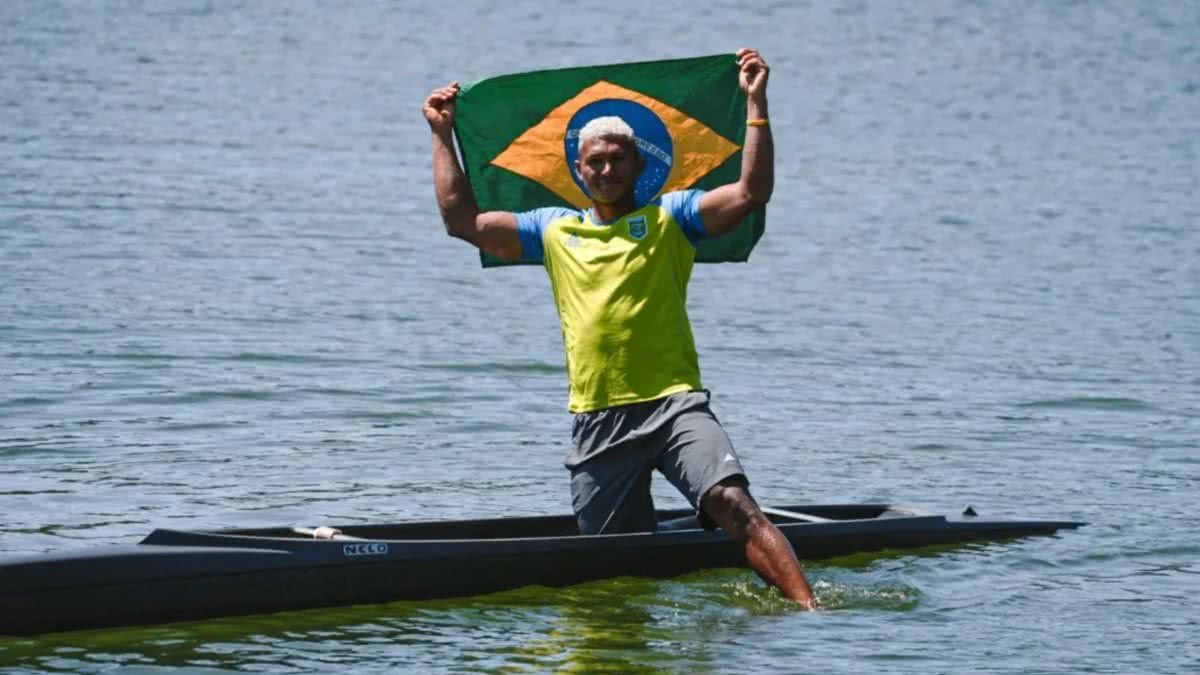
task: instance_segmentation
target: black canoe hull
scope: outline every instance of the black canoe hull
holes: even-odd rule
[[[744,565],[741,552],[724,533],[691,527],[686,511],[660,512],[660,519],[680,529],[647,533],[583,536],[574,534],[573,519],[567,516],[475,520],[341,527],[344,532],[361,540],[315,540],[298,537],[285,528],[199,532],[157,530],[137,545],[111,546],[61,554],[0,560],[0,635],[26,635],[59,631],[157,623],[311,608],[476,595],[531,585],[560,586],[619,576],[669,577],[701,569]],[[997,521],[974,518],[952,519],[887,505],[801,505],[787,509],[832,519],[828,522],[808,523],[773,518],[804,561],[863,552],[1046,534],[1082,524],[1063,521]]]

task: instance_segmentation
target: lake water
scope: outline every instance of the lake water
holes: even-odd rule
[[[611,3],[232,2],[12,2],[0,4],[0,500],[5,553],[34,553],[137,540],[155,526],[196,528],[569,512],[564,456],[570,428],[560,336],[544,271],[534,267],[482,271],[470,247],[444,236],[432,194],[428,131],[418,108],[431,87],[524,70],[760,49],[771,64],[771,115],[778,146],[777,183],[766,234],[749,264],[698,266],[689,301],[706,383],[764,503],[896,501],[952,513],[971,503],[984,516],[1084,519],[1090,526],[1055,537],[807,564],[827,612],[797,613],[744,569],[666,580],[627,579],[445,602],[409,603],[0,641],[0,670],[15,673],[518,671],[1168,673],[1200,671],[1200,162],[1200,4],[1193,2],[965,2]],[[666,485],[657,486],[661,506],[683,503]]]

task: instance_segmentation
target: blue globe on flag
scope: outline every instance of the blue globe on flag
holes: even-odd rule
[[[586,187],[575,170],[575,163],[579,158],[578,139],[579,133],[583,126],[593,119],[606,116],[616,116],[621,118],[633,128],[638,149],[646,161],[646,166],[635,185],[635,201],[638,206],[646,204],[662,190],[671,171],[673,160],[673,142],[664,122],[650,109],[634,101],[610,98],[594,101],[579,109],[570,119],[564,141],[565,156],[572,177],[576,184],[584,193],[589,194]]]

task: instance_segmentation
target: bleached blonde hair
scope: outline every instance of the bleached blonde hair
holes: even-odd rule
[[[617,116],[603,116],[592,119],[581,128],[578,135],[578,150],[581,155],[585,144],[593,140],[604,138],[619,138],[627,141],[636,147],[635,133],[631,126],[621,118]]]

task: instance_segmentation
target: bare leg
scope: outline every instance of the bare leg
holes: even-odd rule
[[[747,561],[764,581],[779,588],[786,597],[809,609],[816,608],[811,589],[788,540],[757,506],[740,480],[731,479],[714,486],[703,497],[702,508],[716,523],[743,546]]]

